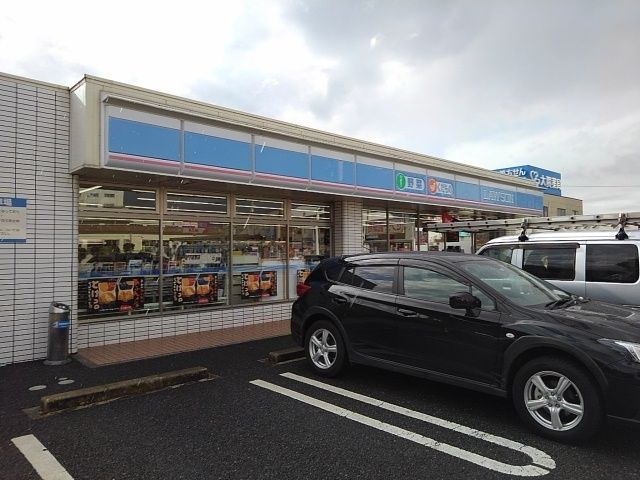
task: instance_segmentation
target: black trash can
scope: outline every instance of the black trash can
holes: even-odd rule
[[[49,310],[48,327],[48,339],[47,358],[44,363],[47,365],[60,365],[65,364],[71,361],[68,354],[69,340],[70,314],[70,309],[68,305],[57,302],[51,302]]]

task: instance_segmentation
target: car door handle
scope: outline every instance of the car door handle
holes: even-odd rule
[[[402,315],[408,317],[416,317],[419,315],[418,312],[412,310],[400,308],[396,311]]]
[[[348,302],[348,298],[343,297],[339,296],[335,296],[331,298],[333,302],[339,304],[344,304]]]

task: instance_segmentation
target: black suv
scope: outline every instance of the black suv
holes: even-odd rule
[[[571,295],[513,266],[485,257],[452,253],[416,253],[367,254],[326,259],[320,263],[298,289],[299,296],[292,308],[291,332],[296,342],[304,347],[311,368],[319,375],[335,376],[350,362],[370,365],[410,374],[511,398],[521,418],[538,433],[562,441],[584,440],[598,431],[606,415],[640,422],[640,311]]]

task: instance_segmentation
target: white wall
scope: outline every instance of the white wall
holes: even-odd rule
[[[56,300],[75,307],[75,290],[76,227],[74,183],[69,171],[69,91],[65,88],[0,74],[0,197],[18,197],[27,199],[27,244],[0,244],[0,365],[11,363],[46,358],[48,306],[51,301]]]

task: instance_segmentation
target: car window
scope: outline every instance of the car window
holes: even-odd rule
[[[636,246],[632,244],[617,244],[613,245],[587,245],[586,252],[586,282],[635,283],[639,277],[639,265],[638,250]]]
[[[524,256],[523,269],[528,272],[542,279],[559,280],[575,280],[575,247],[567,248],[545,248],[527,247],[524,252]]]
[[[485,256],[499,260],[508,263],[512,263],[513,250],[516,248],[512,246],[505,246],[503,247],[490,247],[480,252],[480,255]]]
[[[483,309],[490,310],[495,309],[495,305],[492,299],[476,288],[470,289],[469,285],[460,282],[444,274],[429,269],[405,266],[403,275],[404,283],[404,295],[408,297],[439,303],[449,304],[449,297],[453,294],[463,292],[469,292],[477,296],[481,300]]]
[[[346,269],[343,273],[341,278],[341,282],[361,288],[384,293],[393,293],[393,282],[395,274],[395,266],[353,266]]]
[[[479,260],[475,262],[460,263],[460,268],[474,276],[477,282],[488,286],[499,292],[517,305],[528,306],[544,304],[555,301],[567,296],[563,291],[554,288],[551,284],[511,265],[499,262]]]

